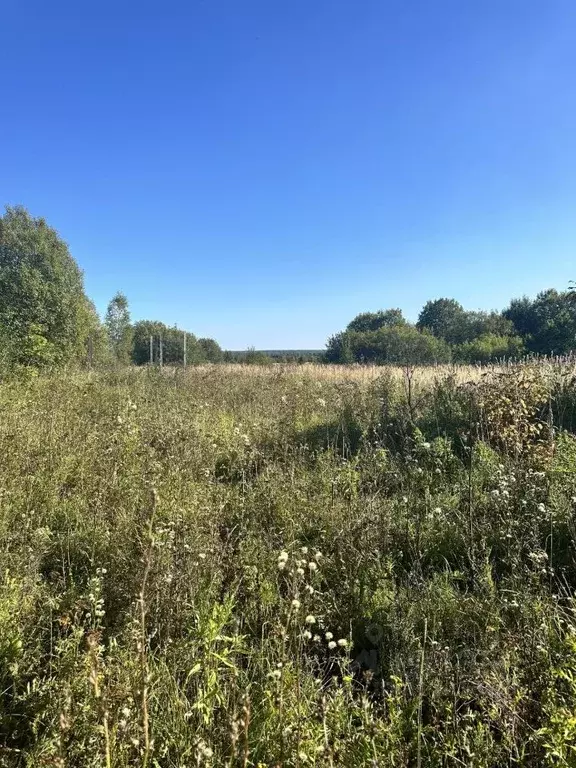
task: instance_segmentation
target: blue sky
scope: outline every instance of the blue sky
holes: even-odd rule
[[[317,348],[359,312],[399,305],[412,320],[427,299],[451,295],[471,309],[502,308],[512,295],[533,294],[545,287],[565,288],[576,275],[576,4],[571,0],[393,0],[232,0],[56,2],[6,0],[2,9],[0,140],[0,203],[21,203],[59,229],[84,271],[87,291],[101,312],[117,289],[128,294],[134,319],[158,319],[218,339],[225,348]]]

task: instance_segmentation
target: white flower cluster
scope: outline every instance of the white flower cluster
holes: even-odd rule
[[[336,641],[332,638],[334,638],[333,632],[327,631],[324,636],[328,644],[328,649],[333,650],[338,647],[343,648],[348,648],[348,642],[346,638],[341,638]]]
[[[102,578],[108,571],[104,568],[97,568],[96,573],[96,577],[91,578],[89,582],[89,590],[88,599],[91,605],[91,612],[96,619],[100,619],[105,616],[104,601],[102,594]]]
[[[322,553],[320,551],[316,550],[312,559],[309,560],[300,558],[295,561],[295,573],[299,576],[304,576],[307,569],[311,574],[316,572],[318,569],[318,563],[322,557]],[[279,554],[277,560],[277,566],[279,570],[284,570],[287,566],[289,558],[289,554],[286,550],[282,550]],[[307,556],[308,554],[308,547],[303,546],[301,550],[302,555]]]
[[[206,760],[210,760],[213,756],[213,749],[207,746],[203,740],[200,740],[197,747],[198,751],[197,757],[199,762],[203,757]]]

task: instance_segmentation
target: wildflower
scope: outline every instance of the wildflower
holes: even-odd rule
[[[278,554],[278,559],[279,563],[281,561],[286,562],[288,559],[288,553],[284,550],[280,552],[279,556]]]
[[[315,562],[311,561],[308,563],[308,567],[311,572],[315,572],[317,569],[317,565]]]
[[[316,617],[310,614],[306,616],[305,620],[306,624],[312,625],[316,623]]]
[[[303,638],[307,640],[308,640],[312,639],[312,635],[310,631],[306,630],[303,633]]]
[[[329,641],[333,639],[333,633],[328,631],[325,634],[325,639]]]
[[[317,550],[314,555],[314,557],[318,562],[322,557],[322,553],[318,550]]]
[[[311,585],[306,585],[305,588],[306,590],[310,595],[314,593],[315,590],[314,589]]]
[[[303,576],[305,572],[304,572],[303,568],[299,567],[298,569],[297,567],[296,573],[301,576]]]
[[[344,638],[340,638],[337,643],[339,647],[343,648],[347,647],[348,643],[347,639]]]
[[[281,677],[281,671],[277,669],[275,670],[274,670],[270,673],[270,677],[274,679],[279,680]]]
[[[282,560],[279,560],[277,566],[279,570],[283,570],[286,566],[286,561]]]
[[[424,448],[426,450],[430,449],[431,445],[429,442],[426,442],[422,443],[422,448]]]
[[[408,498],[407,496],[403,496],[402,498],[402,502],[406,504],[407,502],[408,504]]]
[[[320,642],[321,638],[321,637],[317,634],[313,636],[313,642]]]
[[[439,507],[437,507],[433,509],[433,514],[438,515],[439,515],[442,513],[442,509]]]
[[[308,548],[307,546],[303,546],[301,549],[301,551],[303,555],[307,555],[308,553]]]
[[[297,610],[300,608],[301,604],[299,600],[295,598],[296,599],[293,599],[291,604],[294,609]]]
[[[543,503],[539,503],[537,507],[538,512],[543,513],[547,512],[546,511],[546,507]]]
[[[330,650],[334,650],[337,646],[336,642],[335,641],[331,641],[328,643],[328,647]]]

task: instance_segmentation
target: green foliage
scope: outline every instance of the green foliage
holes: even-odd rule
[[[346,331],[333,337],[329,340],[326,356],[327,361],[344,363],[351,362],[384,364],[388,363],[401,364],[420,364],[446,362],[450,360],[450,348],[443,340],[435,337],[427,331],[420,331],[407,323],[383,326],[374,331]]]
[[[536,353],[565,355],[576,347],[576,305],[573,300],[573,295],[571,291],[559,292],[553,289],[549,289],[540,293],[533,301],[525,297],[513,300],[504,313],[505,317],[513,323],[516,330],[524,339],[528,350]]]
[[[207,361],[213,363],[218,363],[223,361],[223,352],[219,344],[214,339],[208,338],[198,338],[198,344],[202,351],[203,358]]]
[[[204,362],[206,358],[203,347],[192,333],[180,330],[175,327],[170,327],[158,321],[138,321],[133,328],[132,361],[137,365],[150,363],[150,340],[152,336],[152,345],[153,363],[158,365],[160,358],[160,340],[162,344],[162,360],[165,365],[182,365],[184,358],[184,333],[186,333],[186,355],[188,364],[195,364]]]
[[[457,346],[454,351],[455,359],[461,362],[470,363],[480,362],[485,363],[500,359],[520,358],[524,353],[525,349],[522,339],[518,336],[505,336],[486,333],[479,336],[472,341],[466,342]]]
[[[119,291],[115,295],[110,302],[107,309],[104,323],[108,334],[109,343],[115,360],[121,364],[128,364],[130,360],[130,356],[133,340],[133,330],[131,324],[127,297]]]
[[[248,365],[252,365],[265,366],[273,364],[273,359],[261,351],[257,351],[254,347],[250,347],[242,357],[242,362]]]
[[[452,344],[458,343],[464,340],[466,314],[462,306],[454,299],[441,298],[426,303],[418,318],[417,327],[422,330],[426,330]]]
[[[33,218],[23,207],[8,207],[0,220],[0,336],[3,342],[4,366],[21,369],[33,369],[86,361],[88,334],[99,331],[99,322],[90,313],[90,304],[84,293],[82,273],[58,233],[41,218]]]
[[[421,363],[453,360],[466,363],[486,362],[520,357],[526,353],[566,355],[576,347],[576,306],[573,289],[562,293],[552,290],[541,292],[533,302],[529,298],[515,299],[504,312],[466,311],[455,299],[441,298],[427,302],[420,313],[415,329],[405,321],[399,309],[360,314],[349,324],[344,332],[332,336],[328,341],[325,356],[327,362],[365,362],[386,363],[390,362]],[[440,344],[433,346],[428,336],[433,336]]]
[[[382,310],[374,313],[368,312],[360,314],[349,323],[346,330],[360,332],[375,331],[381,328],[406,325],[406,321],[404,318],[400,309],[396,308],[384,311]]]
[[[351,345],[350,338],[351,340],[350,332],[342,332],[332,336],[328,341],[325,356],[326,361],[330,363],[349,364],[355,362],[354,354]]]
[[[515,331],[513,323],[501,313],[494,311],[490,312],[475,311],[466,313],[465,325],[466,329],[466,336],[469,341],[485,335],[498,336],[513,336]]]
[[[436,336],[443,339],[452,345],[465,344],[484,336],[508,336],[513,333],[514,327],[511,321],[498,312],[465,311],[461,305],[453,299],[444,298],[427,302],[418,318],[417,327],[422,330],[427,329]]]

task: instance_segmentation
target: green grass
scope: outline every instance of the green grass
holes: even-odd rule
[[[576,441],[571,433],[576,394],[572,370],[542,366],[496,371],[467,384],[457,372],[439,370],[415,387],[397,372],[365,377],[320,375],[314,367],[257,371],[212,367],[171,372],[133,371],[53,376],[0,384],[0,766],[124,767],[251,766],[576,766],[576,620],[572,595],[576,584]]]

